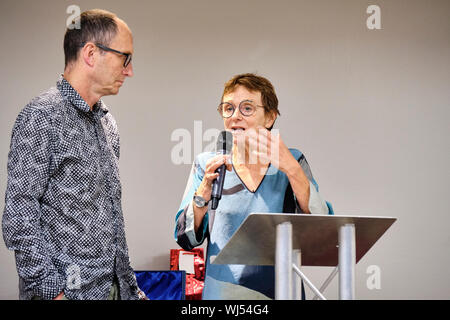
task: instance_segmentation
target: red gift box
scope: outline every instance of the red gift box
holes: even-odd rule
[[[188,251],[181,249],[170,249],[170,270],[179,270],[179,260],[180,254],[187,255],[185,254],[194,255],[194,273],[186,273],[186,300],[201,300],[203,288],[204,286],[205,268],[203,248],[196,248]]]

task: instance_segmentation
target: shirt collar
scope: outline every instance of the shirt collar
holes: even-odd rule
[[[74,105],[74,107],[82,111],[87,113],[91,111],[90,107],[74,88],[70,84],[61,74],[57,82],[57,87],[63,96]],[[93,106],[93,113],[97,112],[100,110],[104,112],[100,113],[103,115],[108,113],[108,109],[101,99]]]

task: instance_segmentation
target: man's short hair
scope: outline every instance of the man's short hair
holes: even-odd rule
[[[274,113],[280,115],[278,108],[278,99],[276,95],[275,90],[273,86],[269,80],[261,76],[251,73],[243,73],[235,76],[225,83],[222,99],[225,95],[230,93],[234,91],[236,87],[240,85],[246,88],[247,90],[260,92],[262,101],[266,114]]]
[[[67,28],[64,39],[65,68],[71,63],[77,60],[79,51],[86,42],[91,42],[101,44],[107,47],[118,32],[118,27],[116,21],[117,16],[113,13],[99,9],[94,9],[83,12],[75,19],[80,19],[79,28],[75,28],[71,29]]]

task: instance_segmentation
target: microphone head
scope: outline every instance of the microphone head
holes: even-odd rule
[[[216,150],[217,153],[228,154],[230,154],[233,146],[233,136],[231,132],[229,131],[223,130],[219,135],[217,139]]]

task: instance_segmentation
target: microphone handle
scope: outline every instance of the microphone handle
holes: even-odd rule
[[[217,207],[220,199],[221,199],[223,188],[225,177],[226,166],[225,165],[221,165],[217,170],[218,174],[219,172],[219,177],[214,180],[212,186],[211,200],[212,199],[211,209],[215,210]]]
[[[211,199],[212,203],[211,204],[211,208],[212,210],[216,210],[218,206],[219,202],[219,199],[215,197],[212,197]]]

